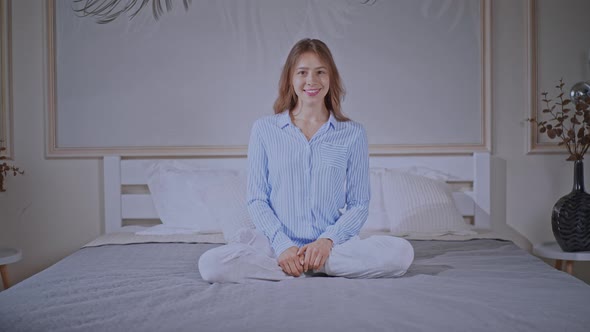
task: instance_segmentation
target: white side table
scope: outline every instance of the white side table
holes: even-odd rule
[[[559,246],[556,242],[550,242],[546,243],[540,244],[533,246],[533,254],[541,257],[555,260],[555,269],[562,270],[563,261],[565,261],[565,269],[567,273],[572,274],[573,270],[573,263],[576,261],[590,261],[590,251],[576,252],[564,252]]]
[[[3,287],[5,289],[9,288],[10,286],[7,269],[7,265],[13,263],[20,261],[22,257],[22,253],[19,249],[4,247],[0,247],[0,275],[2,279]]]

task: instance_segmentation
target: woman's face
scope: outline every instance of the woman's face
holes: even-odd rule
[[[330,80],[327,66],[324,64],[316,54],[312,52],[308,52],[301,55],[296,63],[292,79],[292,84],[296,94],[298,97],[298,106],[313,106],[324,105],[324,99],[329,90]]]

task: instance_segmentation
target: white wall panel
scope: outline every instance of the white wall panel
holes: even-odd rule
[[[194,1],[187,12],[178,4],[158,21],[154,21],[148,9],[130,22],[125,16],[108,24],[96,24],[92,17],[76,17],[70,1],[57,1],[50,7],[50,22],[55,29],[49,53],[55,89],[50,108],[49,155],[103,155],[113,151],[125,155],[157,155],[164,151],[191,155],[191,148],[200,148],[198,155],[216,154],[215,148],[233,147],[227,155],[244,154],[252,122],[260,116],[271,114],[281,67],[291,46],[303,37],[320,38],[331,48],[348,92],[343,105],[345,114],[365,125],[371,146],[386,146],[385,153],[398,147],[411,152],[419,152],[428,147],[473,151],[488,147],[483,99],[484,65],[484,0],[442,1],[421,0],[371,1],[254,1]]]

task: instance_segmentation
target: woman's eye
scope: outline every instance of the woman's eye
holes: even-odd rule
[[[303,71],[298,71],[297,74],[300,75],[305,75],[305,72]]]

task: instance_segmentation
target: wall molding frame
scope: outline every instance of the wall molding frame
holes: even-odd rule
[[[3,144],[6,149],[2,155],[12,159],[14,158],[13,140],[12,111],[13,107],[12,102],[12,48],[11,17],[11,0],[0,0],[0,39],[1,41],[0,52],[0,139],[4,142]]]
[[[538,72],[539,68],[538,51],[538,31],[537,0],[525,0],[525,10],[526,48],[526,56],[525,60],[527,73],[526,74],[527,82],[526,91],[528,95],[527,103],[526,107],[527,111],[526,118],[538,117],[539,113],[538,97],[540,96],[539,85],[539,77]],[[541,142],[539,139],[539,132],[536,124],[528,121],[525,125],[526,129],[526,154],[566,154],[566,150],[555,142]]]
[[[126,157],[163,156],[219,157],[228,156],[246,156],[248,146],[244,145],[229,146],[225,145],[171,146],[127,146],[89,148],[85,147],[67,147],[59,146],[57,139],[57,113],[56,72],[56,43],[55,0],[47,0],[45,4],[46,13],[45,20],[46,33],[45,37],[46,97],[46,156],[52,158],[80,158],[89,157],[94,158],[109,155],[118,155]],[[480,0],[480,47],[481,67],[480,71],[481,79],[481,136],[479,142],[464,144],[419,145],[371,144],[369,149],[370,155],[418,155],[441,154],[471,154],[475,152],[492,152],[492,61],[491,57],[492,25],[491,0]]]

